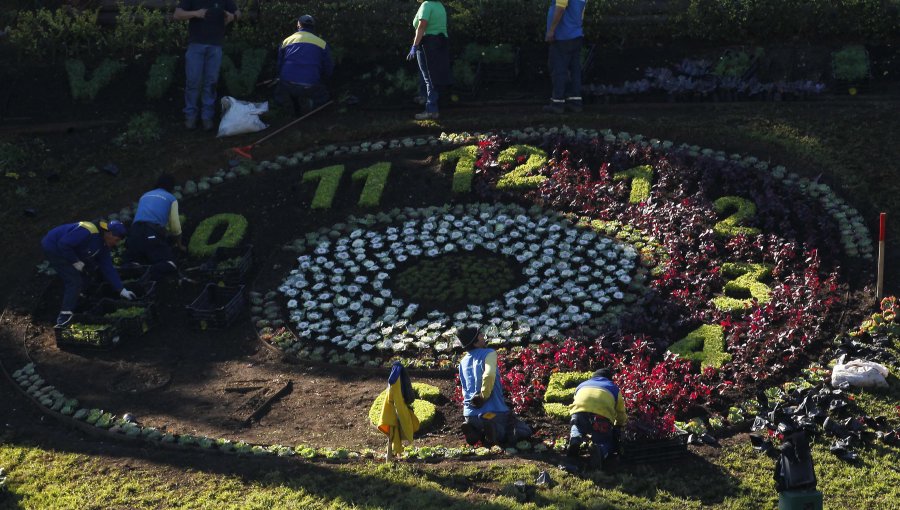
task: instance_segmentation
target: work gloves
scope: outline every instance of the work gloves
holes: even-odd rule
[[[136,298],[136,294],[133,292],[125,288],[123,288],[120,292],[120,296],[125,299],[129,300],[133,300]]]
[[[83,270],[85,266],[84,262],[83,262],[79,260],[72,264],[72,265],[76,270],[80,272],[83,271]]]
[[[413,45],[412,45],[408,54],[405,58],[409,61],[412,61],[416,59],[416,54],[417,46]]]
[[[484,399],[479,395],[474,395],[470,400],[470,406],[474,408],[479,408],[483,406],[484,404]]]

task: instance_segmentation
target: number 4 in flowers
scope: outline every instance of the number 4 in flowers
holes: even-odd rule
[[[731,359],[731,355],[725,352],[724,331],[722,326],[705,324],[690,333],[684,338],[669,346],[669,351],[680,356],[700,364],[702,370],[708,367],[719,368]]]

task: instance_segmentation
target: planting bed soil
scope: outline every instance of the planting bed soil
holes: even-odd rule
[[[220,213],[241,213],[250,225],[241,243],[253,245],[253,266],[244,279],[251,301],[232,325],[221,329],[195,330],[185,309],[203,290],[203,282],[161,282],[157,291],[159,323],[141,336],[124,339],[116,349],[104,352],[57,348],[51,326],[62,289],[44,276],[34,280],[16,297],[30,314],[6,314],[3,364],[14,369],[31,361],[47,383],[85,407],[135,415],[140,425],[166,432],[257,443],[356,449],[382,449],[386,437],[368,422],[369,408],[385,387],[390,359],[400,358],[411,367],[412,381],[438,387],[435,421],[416,439],[419,445],[462,446],[452,332],[467,324],[495,324],[506,390],[514,408],[538,429],[537,441],[566,435],[566,421],[555,417],[550,388],[550,367],[581,373],[608,362],[618,369],[637,424],[628,433],[636,439],[671,435],[675,419],[724,414],[759,389],[784,381],[823,352],[824,344],[871,304],[851,293],[870,278],[857,270],[852,278],[841,273],[841,267],[858,268],[873,252],[867,237],[842,233],[858,214],[826,188],[750,158],[624,134],[555,131],[521,131],[482,139],[451,138],[397,141],[395,149],[366,155],[373,143],[290,155],[263,163],[247,176],[229,174],[208,191],[181,199],[187,235],[204,219]],[[350,286],[329,260],[331,248],[355,255],[366,270],[336,259],[358,277]],[[383,190],[372,191],[369,180],[350,176],[390,164]],[[453,286],[453,272],[483,299],[467,306]],[[343,165],[333,188],[304,176]],[[296,343],[267,344],[266,331],[286,326]],[[331,274],[333,284],[301,297],[322,274]],[[475,260],[483,260],[500,288],[492,289]],[[262,302],[279,310],[281,318],[261,318]],[[358,327],[327,328],[328,317]],[[396,264],[379,247],[393,237],[391,248]],[[660,397],[641,396],[652,385]],[[202,260],[184,260],[181,267],[197,266]],[[334,191],[329,204],[322,189]],[[386,275],[374,278],[379,263]],[[406,234],[405,248],[395,239]]]

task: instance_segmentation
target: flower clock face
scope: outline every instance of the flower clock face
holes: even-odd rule
[[[392,186],[409,190],[414,177],[391,169],[399,154],[391,153],[372,166],[370,154],[352,175],[361,207],[371,212],[327,225],[288,246],[299,255],[278,289],[296,339],[277,344],[295,356],[380,366],[397,357],[416,367],[452,368],[460,352],[454,334],[460,327],[489,327],[489,345],[499,348],[503,385],[518,412],[542,402],[552,372],[589,372],[602,365],[612,366],[638,422],[649,423],[650,435],[669,432],[675,417],[691,407],[713,401],[736,402],[748,388],[777,378],[809,357],[833,331],[828,329],[842,293],[840,267],[872,258],[872,246],[860,215],[826,186],[755,158],[629,135],[552,129],[505,133],[492,136],[451,135],[433,140],[378,142],[339,148],[334,156],[396,149],[433,150],[416,171],[444,175],[446,204],[410,207],[390,198]],[[305,165],[302,181],[310,188],[312,209],[328,209],[341,189],[343,171],[354,164],[316,165],[315,160],[331,161],[328,150],[279,159],[283,165]],[[262,169],[278,168],[280,163],[262,163]],[[571,389],[554,389],[554,399]]]
[[[298,257],[299,265],[278,289],[288,297],[287,306],[300,336],[351,350],[401,352],[409,350],[447,352],[454,346],[457,328],[496,325],[493,344],[519,344],[560,337],[574,328],[593,323],[610,303],[622,300],[637,264],[637,251],[632,247],[597,234],[591,227],[579,227],[559,215],[515,205],[474,203],[442,209],[409,209],[398,214],[394,222],[351,231],[348,236],[334,230],[334,238],[318,243],[312,253]]]

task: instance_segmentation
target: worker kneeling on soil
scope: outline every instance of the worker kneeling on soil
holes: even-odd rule
[[[597,469],[601,468],[605,459],[612,453],[618,451],[618,439],[626,419],[626,415],[623,395],[618,386],[611,380],[612,374],[610,370],[604,368],[594,372],[592,378],[583,382],[577,387],[571,407],[571,429],[567,454],[571,457],[578,457],[581,445],[587,437],[591,442],[590,467]]]
[[[79,296],[84,285],[86,273],[99,270],[121,297],[130,300],[136,298],[135,294],[124,287],[118,274],[112,263],[110,248],[115,247],[126,235],[126,228],[120,221],[96,223],[86,222],[71,223],[58,226],[50,230],[41,241],[44,253],[51,266],[65,283],[61,310],[57,318],[57,327],[64,327],[71,321],[78,302]]]
[[[179,216],[178,201],[172,193],[174,189],[174,177],[169,174],[163,174],[157,179],[156,188],[146,193],[140,198],[131,231],[126,242],[125,262],[135,264],[147,264],[151,266],[148,277],[153,281],[158,281],[168,274],[178,272],[173,246],[183,251],[184,247],[181,240],[182,229]]]
[[[462,430],[468,444],[473,445],[479,441],[489,446],[504,444],[513,444],[532,435],[531,427],[514,416],[504,401],[501,379],[497,367],[497,354],[495,350],[486,347],[486,334],[476,328],[465,328],[456,333],[462,346],[467,352],[460,362],[459,375],[463,398],[463,412],[464,420]]]
[[[321,82],[331,76],[334,67],[329,46],[324,40],[312,33],[315,28],[315,19],[310,15],[299,16],[297,24],[298,31],[283,40],[278,53],[278,81],[274,96],[277,103],[283,107],[292,106],[295,117],[326,103],[329,99],[328,91]]]

